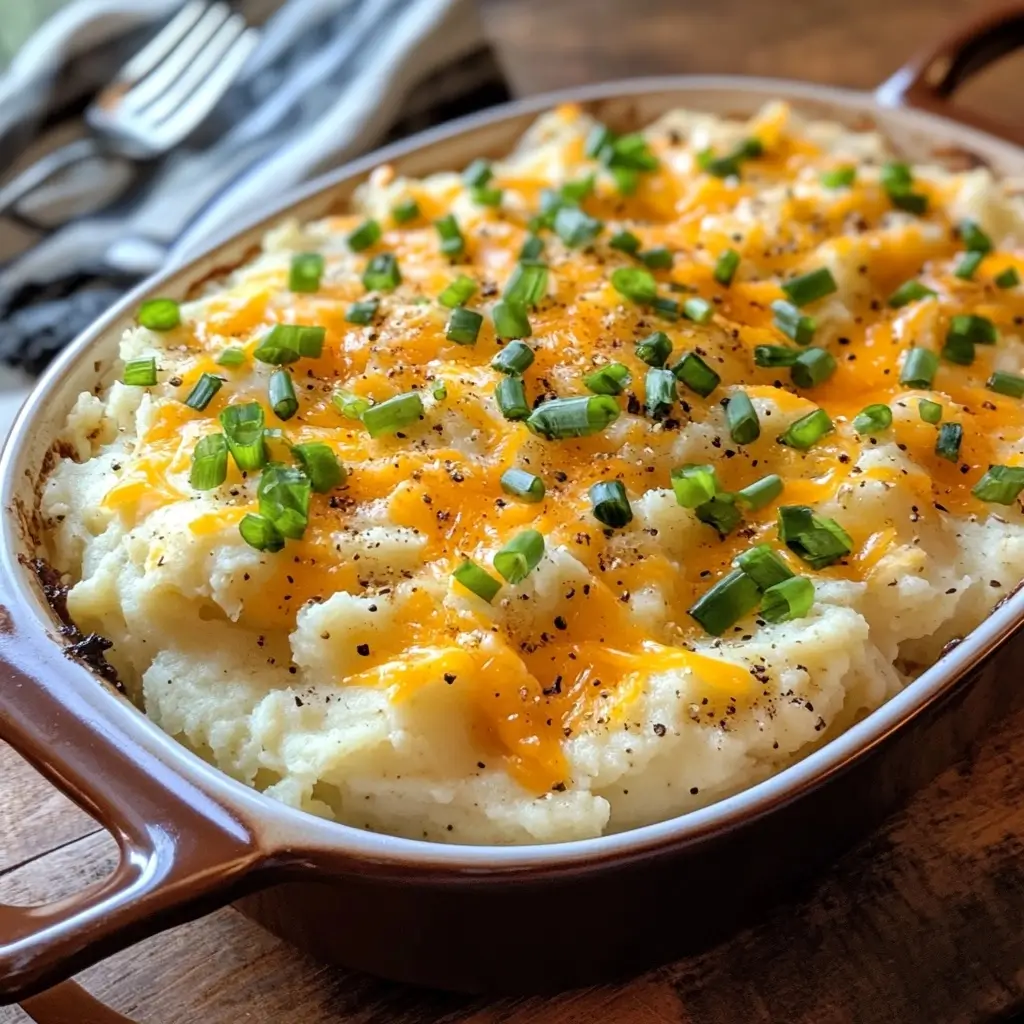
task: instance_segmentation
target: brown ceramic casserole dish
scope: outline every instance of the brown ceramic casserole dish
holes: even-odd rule
[[[152,933],[232,901],[274,933],[322,958],[403,981],[466,990],[531,990],[569,987],[641,968],[710,942],[760,905],[780,896],[950,762],[990,719],[1008,710],[1018,689],[1011,671],[1022,650],[1015,635],[1024,619],[1024,594],[1015,591],[984,624],[880,710],[793,767],[737,796],[673,820],[597,839],[546,846],[500,847],[443,846],[363,832],[283,806],[231,780],[176,743],[65,649],[57,621],[30,568],[37,484],[52,460],[55,433],[71,403],[116,355],[116,337],[140,299],[153,292],[178,297],[215,271],[239,263],[267,224],[284,213],[313,218],[340,204],[370,168],[386,160],[403,173],[420,175],[507,150],[539,111],[564,100],[581,101],[617,130],[636,128],[674,106],[746,116],[774,96],[851,126],[874,121],[911,158],[942,155],[988,163],[999,173],[1024,174],[1024,151],[1002,139],[1014,133],[985,124],[963,125],[936,113],[959,81],[1024,37],[1024,12],[1012,10],[988,16],[967,34],[899,74],[873,96],[782,81],[715,78],[665,78],[604,85],[509,105],[380,151],[316,183],[301,197],[187,266],[145,284],[82,336],[47,373],[20,414],[0,464],[4,518],[0,592],[0,734],[118,838],[121,864],[108,880],[62,903],[29,909],[0,906],[0,1003],[29,995]]]

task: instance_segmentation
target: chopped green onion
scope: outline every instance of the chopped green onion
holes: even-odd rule
[[[264,437],[264,410],[256,401],[228,406],[221,411],[219,417],[230,452],[239,469],[246,472],[260,469],[267,463],[267,455]]]
[[[801,313],[797,307],[788,302],[781,300],[775,300],[770,304],[774,314],[773,322],[775,327],[798,344],[806,346],[813,340],[813,336],[817,328],[817,322],[813,317]]]
[[[888,303],[891,308],[900,308],[912,302],[935,296],[936,292],[914,279],[910,279],[902,284],[889,296]]]
[[[794,574],[778,554],[766,543],[761,543],[739,555],[734,561],[734,566],[745,572],[758,586],[760,590],[764,591],[788,579],[794,578]]]
[[[299,462],[311,482],[312,490],[318,493],[327,493],[344,482],[347,474],[333,450],[324,442],[309,442],[292,447],[292,454]]]
[[[418,218],[421,213],[419,206],[416,200],[411,197],[401,201],[392,208],[391,214],[396,223],[401,224],[407,223]]]
[[[991,240],[976,221],[966,219],[958,225],[958,232],[967,250],[973,252],[979,252],[983,254],[990,252],[993,247]]]
[[[597,482],[590,487],[589,492],[594,517],[605,526],[612,528],[622,528],[632,521],[633,513],[623,484],[619,480]]]
[[[910,188],[913,182],[911,168],[905,163],[897,161],[892,161],[884,164],[880,170],[880,180],[883,186],[887,191],[894,190],[906,190]]]
[[[994,392],[1018,399],[1024,397],[1024,377],[999,370],[993,372],[986,384],[987,388]]]
[[[380,224],[375,219],[368,219],[361,224],[348,235],[346,240],[351,252],[362,252],[378,242],[382,235]]]
[[[612,271],[611,282],[615,290],[625,297],[639,304],[651,304],[657,296],[657,285],[655,280],[648,270],[634,267],[621,267]]]
[[[527,471],[515,468],[510,468],[503,473],[500,479],[500,486],[505,493],[518,498],[527,503],[538,503],[544,499],[546,488],[542,478]]]
[[[844,529],[833,519],[817,515],[811,508],[804,506],[781,506],[778,511],[778,530],[780,539],[805,562],[815,569],[820,569],[832,564],[853,551],[853,542]]]
[[[802,307],[825,297],[837,291],[838,287],[830,270],[825,266],[792,279],[781,285],[782,290],[794,306]]]
[[[922,421],[926,422],[933,425],[940,423],[942,416],[942,406],[938,403],[925,399],[921,399],[918,404],[919,415]]]
[[[791,367],[791,376],[795,385],[802,388],[810,388],[825,382],[834,374],[837,368],[837,363],[831,353],[824,349],[816,347],[809,347],[801,352]]]
[[[603,222],[590,216],[578,207],[566,206],[558,210],[555,216],[553,227],[556,233],[569,248],[578,248],[586,245],[593,241],[602,230],[604,226]]]
[[[749,444],[758,439],[760,435],[760,425],[756,410],[746,392],[738,390],[731,394],[725,407],[727,420],[732,440],[737,444]]]
[[[961,338],[968,342],[979,344],[996,344],[999,336],[997,328],[988,318],[978,315],[958,315],[952,317],[947,336],[947,341],[957,338]]]
[[[712,318],[714,310],[712,304],[705,299],[698,297],[690,297],[683,302],[683,311],[685,316],[692,321],[702,324],[707,324]]]
[[[437,401],[441,401],[447,398],[448,395],[447,388],[444,383],[436,383],[432,388],[432,397]]]
[[[499,188],[487,187],[480,186],[471,189],[471,196],[473,200],[477,205],[487,207],[497,207],[501,205],[503,194],[503,190]]]
[[[537,306],[547,295],[548,267],[544,262],[521,259],[514,269],[504,289],[503,296],[505,301],[525,308]]]
[[[932,385],[939,363],[938,357],[931,350],[919,347],[913,347],[907,350],[902,366],[899,380],[901,385],[912,388],[929,389]]]
[[[633,255],[638,252],[642,243],[640,239],[634,234],[626,229],[613,235],[609,240],[609,247]]]
[[[700,169],[715,176],[723,178],[739,175],[741,163],[745,160],[754,159],[763,155],[763,145],[758,139],[751,137],[741,142],[730,151],[720,157],[716,157],[712,149],[706,149],[697,154],[697,164]]]
[[[519,253],[519,260],[537,260],[544,253],[544,240],[539,236],[531,233],[526,239]]]
[[[1015,267],[1008,267],[994,278],[994,282],[996,286],[1002,289],[1007,289],[1015,287],[1020,284],[1021,279],[1019,274]]]
[[[941,352],[943,358],[959,365],[971,365],[975,357],[975,347],[974,343],[959,335],[951,336],[947,335],[946,341]]]
[[[783,492],[783,481],[777,474],[770,474],[735,492],[735,501],[753,510],[758,510],[775,500]]]
[[[730,286],[740,263],[741,256],[736,250],[729,248],[718,257],[713,272],[713,276],[716,282],[726,287]]]
[[[321,278],[324,270],[324,257],[317,253],[298,253],[293,256],[291,261],[288,287],[290,291],[300,293],[314,293],[319,290]]]
[[[404,427],[419,420],[423,414],[423,405],[421,395],[414,390],[393,397],[364,410],[361,417],[363,423],[373,438],[400,431]]]
[[[888,405],[882,404],[870,404],[860,411],[854,419],[852,424],[855,431],[860,435],[878,433],[890,427],[893,421],[892,411]]]
[[[475,345],[484,318],[480,313],[460,307],[455,307],[451,312],[446,328],[446,339],[460,345]]]
[[[645,251],[638,254],[638,257],[644,265],[650,269],[669,269],[673,266],[674,258],[672,252],[666,247],[660,246]]]
[[[659,367],[664,365],[672,350],[672,343],[665,333],[661,331],[655,331],[650,335],[638,342],[635,348],[635,353],[640,360],[651,366]]]
[[[465,241],[454,215],[449,214],[439,219],[435,220],[434,224],[440,239],[440,250],[443,254],[453,258],[461,256],[465,248]]]
[[[366,300],[359,300],[348,307],[345,317],[346,322],[364,326],[371,324],[379,309],[379,301],[376,297]]]
[[[505,419],[512,421],[524,420],[529,417],[531,411],[526,396],[524,383],[519,376],[505,376],[498,383],[495,390],[495,398],[500,411]]]
[[[709,465],[688,464],[671,471],[670,477],[673,490],[677,502],[682,508],[694,509],[712,500],[718,492],[719,488],[714,467]]]
[[[942,424],[939,430],[935,446],[935,454],[953,463],[958,462],[963,436],[963,428],[961,424],[948,422]]]
[[[928,196],[912,191],[913,178],[909,167],[903,162],[889,162],[881,168],[880,181],[890,200],[897,208],[920,215],[926,212],[928,204]]]
[[[246,513],[239,523],[239,532],[246,543],[257,550],[273,553],[281,550],[285,543],[284,538],[274,525],[264,516],[250,513]]]
[[[847,188],[853,185],[856,179],[856,166],[846,165],[821,172],[819,180],[824,187],[832,189]]]
[[[193,452],[189,481],[191,486],[198,490],[207,490],[215,488],[224,483],[227,473],[228,448],[226,439],[222,433],[213,433],[200,439]]]
[[[778,623],[804,617],[810,612],[814,602],[815,590],[813,582],[805,576],[794,576],[778,583],[766,590],[762,598],[760,614],[767,622]]]
[[[522,582],[537,566],[544,554],[545,544],[543,535],[536,530],[528,529],[518,534],[503,546],[493,557],[493,566],[509,584],[515,585]]]
[[[541,191],[540,212],[527,222],[527,226],[530,231],[537,232],[544,228],[551,228],[558,211],[566,205],[576,205],[572,203],[568,203],[563,195],[558,191],[547,187]]]
[[[534,410],[527,420],[527,426],[532,432],[551,440],[587,436],[602,431],[619,417],[620,411],[618,404],[612,396],[597,395],[568,398],[553,399],[543,403]]]
[[[986,253],[974,250],[963,254],[954,270],[954,276],[963,280],[971,280],[984,258]]]
[[[439,303],[446,308],[453,308],[464,306],[475,293],[477,289],[476,281],[465,275],[460,274],[457,278],[448,285],[438,296]]]
[[[215,360],[217,364],[228,367],[232,367],[240,365],[244,363],[246,358],[244,351],[235,347],[228,347],[221,352]]]
[[[491,367],[498,372],[509,374],[521,374],[534,362],[534,353],[530,346],[519,340],[514,340],[507,345],[497,353],[491,363]]]
[[[664,297],[655,297],[651,304],[652,309],[659,318],[671,321],[677,321],[680,317],[680,310],[679,303],[675,300]]]
[[[777,440],[784,445],[802,450],[807,450],[824,437],[834,430],[834,424],[826,412],[819,408],[793,422]]]
[[[587,389],[597,394],[608,395],[619,395],[631,381],[631,375],[627,366],[617,362],[613,362],[600,367],[596,370],[584,376],[583,382]]]
[[[696,353],[688,353],[672,367],[673,374],[686,386],[703,397],[708,397],[722,381],[720,375],[712,368]]]
[[[650,171],[658,168],[658,160],[650,151],[643,135],[637,131],[617,137],[609,133],[595,154],[596,158],[611,169],[621,168],[636,171]]]
[[[252,355],[256,360],[272,365],[285,365],[296,361],[303,356],[316,358],[321,355],[326,332],[323,326],[276,324],[262,339]]]
[[[276,416],[282,420],[289,420],[298,410],[298,403],[290,373],[286,370],[280,369],[273,374],[269,381],[269,398],[270,404]]]
[[[125,385],[132,386],[150,387],[157,385],[157,375],[156,358],[151,356],[133,359],[125,363],[122,380]]]
[[[928,198],[926,194],[907,192],[890,192],[889,197],[894,206],[905,211],[918,215],[923,215],[927,212],[928,204]]]
[[[369,291],[391,292],[403,281],[400,270],[395,254],[388,252],[376,254],[369,262],[361,278],[365,288]]]
[[[760,367],[767,368],[791,367],[799,357],[800,350],[785,346],[759,345],[755,346],[754,355],[755,364]]]
[[[162,332],[170,330],[180,325],[180,307],[177,301],[166,298],[155,298],[142,303],[136,316],[140,324],[147,329]]]
[[[580,203],[593,193],[595,185],[595,175],[592,173],[576,181],[567,182],[561,186],[560,193],[567,202]]]
[[[502,584],[483,569],[467,558],[455,569],[452,575],[454,580],[478,597],[490,604],[501,588]]]
[[[1006,505],[1012,505],[1024,487],[1024,467],[993,465],[986,472],[972,490],[972,494],[982,501]]]
[[[590,159],[597,159],[601,154],[614,140],[614,135],[610,129],[601,123],[597,123],[590,130],[585,143],[585,155]]]
[[[714,527],[723,538],[738,526],[742,518],[740,511],[736,508],[732,495],[720,495],[696,507],[694,511],[699,520]]]
[[[519,339],[532,336],[532,329],[525,308],[518,303],[508,300],[502,300],[495,304],[492,310],[492,316],[497,337],[502,340]]]
[[[223,379],[212,374],[203,372],[185,400],[186,405],[198,411],[204,410],[223,385]]]
[[[338,387],[332,397],[332,403],[338,411],[344,416],[351,419],[362,419],[363,414],[372,407],[372,402],[365,398],[347,390]]]
[[[623,167],[610,167],[609,170],[613,178],[618,192],[622,195],[633,195],[636,191],[639,181],[639,176],[637,171],[631,168]]]
[[[755,609],[761,598],[760,592],[755,582],[741,570],[734,570],[719,580],[695,602],[688,612],[710,635],[719,636],[750,612]]]
[[[464,184],[468,187],[478,187],[486,185],[491,179],[493,174],[490,161],[482,158],[476,158],[463,172],[462,177]]]
[[[647,373],[645,383],[645,406],[647,415],[656,420],[666,417],[671,411],[676,399],[676,379],[672,371],[663,368],[651,367]]]

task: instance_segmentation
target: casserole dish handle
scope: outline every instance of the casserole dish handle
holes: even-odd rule
[[[959,26],[948,35],[919,54],[878,87],[874,96],[884,106],[905,106],[926,110],[972,126],[1018,145],[1024,145],[1024,126],[1005,123],[981,113],[954,106],[950,99],[958,87],[975,74],[1024,44],[1024,4],[1018,2],[984,11],[968,24]]]
[[[108,878],[69,897],[39,907],[0,905],[0,1006],[38,992],[147,936],[221,906],[240,894],[240,880],[251,872],[260,858],[257,842],[236,815],[171,769],[109,718],[101,718],[86,697],[89,688],[67,685],[68,665],[59,652],[47,656],[45,647],[17,633],[6,609],[0,607],[0,737],[115,836],[120,850],[119,864]],[[89,675],[88,686],[98,690],[97,680]],[[80,665],[72,670],[87,675]]]

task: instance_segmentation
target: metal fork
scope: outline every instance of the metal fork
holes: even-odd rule
[[[118,156],[141,162],[150,161],[171,150],[201,124],[232,83],[258,42],[259,32],[223,0],[188,0],[173,19],[139,52],[95,98],[84,114],[92,134],[50,152],[0,189],[0,214],[10,215],[38,231],[48,229],[18,207],[28,195],[73,166],[103,155]]]

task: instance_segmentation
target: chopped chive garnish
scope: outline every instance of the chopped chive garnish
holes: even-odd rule
[[[740,511],[735,507],[733,495],[719,495],[696,507],[694,511],[699,520],[715,528],[723,539],[740,524],[742,517]]]
[[[157,385],[157,373],[156,358],[151,356],[133,359],[125,363],[122,380],[125,385],[132,386],[150,387]]]
[[[547,294],[548,268],[544,262],[520,259],[513,271],[503,291],[503,298],[508,302],[527,308],[538,306]]]
[[[439,303],[446,308],[453,308],[463,306],[475,293],[477,289],[476,281],[465,275],[460,274],[457,278],[448,285],[438,296]]]
[[[958,315],[951,318],[950,325],[947,336],[947,342],[955,337],[976,344],[996,344],[999,336],[997,328],[988,318],[978,315]]]
[[[502,584],[483,569],[467,558],[452,573],[453,579],[469,591],[489,604],[501,589]]]
[[[900,308],[912,302],[935,296],[935,292],[916,280],[910,279],[902,284],[889,296],[888,303],[891,308]]]
[[[816,347],[808,347],[801,352],[791,367],[791,377],[795,385],[802,388],[809,388],[819,385],[829,379],[836,372],[837,364],[831,353],[824,349]]]
[[[264,437],[264,410],[256,401],[228,406],[221,411],[219,417],[230,452],[239,469],[245,472],[261,469],[267,463],[267,455]]]
[[[511,342],[498,352],[490,364],[493,369],[506,374],[521,374],[534,362],[534,353],[530,346],[519,340]]]
[[[431,395],[437,401],[442,401],[447,398],[448,394],[447,388],[444,383],[435,383],[432,387]]]
[[[452,309],[446,328],[446,339],[460,345],[473,345],[476,341],[483,322],[483,317],[480,313],[460,307]]]
[[[680,307],[678,301],[665,297],[655,297],[651,304],[652,311],[660,318],[670,321],[677,321],[680,317]]]
[[[577,248],[587,245],[597,237],[604,228],[603,222],[590,216],[578,207],[572,206],[565,206],[558,210],[555,216],[553,227],[556,233],[569,248]]]
[[[596,394],[607,395],[619,395],[631,381],[631,375],[627,366],[617,362],[613,362],[600,367],[594,371],[584,376],[583,382],[587,389]]]
[[[880,181],[892,204],[898,208],[922,216],[928,208],[928,196],[912,191],[913,179],[909,166],[901,162],[889,162],[881,168]]]
[[[685,385],[690,389],[703,397],[708,397],[722,381],[720,375],[712,368],[696,353],[686,353],[672,368],[672,373]]]
[[[495,304],[492,310],[492,316],[497,337],[503,340],[519,339],[531,336],[532,332],[528,316],[524,307],[518,303],[505,299]]]
[[[702,324],[708,323],[712,318],[714,311],[712,304],[705,299],[698,297],[689,297],[683,303],[683,312],[686,317],[692,321]]]
[[[860,411],[854,419],[852,424],[855,431],[860,435],[878,433],[890,427],[893,421],[892,411],[888,405],[882,404],[870,404]]]
[[[326,332],[324,327],[320,326],[277,324],[264,336],[252,354],[256,360],[272,365],[285,365],[296,361],[302,357],[317,357],[321,355]]]
[[[537,235],[531,234],[525,240],[519,254],[519,260],[536,260],[544,253],[544,239]]]
[[[227,473],[228,448],[226,439],[222,433],[213,433],[200,439],[193,452],[189,480],[191,486],[198,490],[209,490],[217,487],[224,483]]]
[[[397,259],[393,253],[387,252],[378,254],[369,261],[361,279],[367,291],[391,292],[401,283],[402,279]]]
[[[465,248],[465,241],[454,215],[449,214],[434,221],[434,225],[440,240],[440,250],[444,255],[454,258],[461,256]]]
[[[361,419],[364,413],[371,407],[372,403],[367,399],[344,389],[337,388],[332,397],[332,405],[344,416],[351,419]]]
[[[631,168],[612,166],[609,170],[615,183],[617,191],[622,195],[627,196],[633,195],[636,191],[639,181],[639,175],[637,171]]]
[[[1024,377],[1003,371],[994,371],[986,383],[986,387],[993,392],[1016,398],[1024,398]]]
[[[245,362],[246,357],[243,350],[235,347],[228,347],[221,352],[215,360],[218,365],[229,367],[239,366]]]
[[[289,420],[298,410],[298,404],[291,375],[287,370],[279,369],[270,377],[268,389],[270,405],[277,417],[282,420]]]
[[[769,623],[778,623],[804,617],[809,613],[813,605],[815,593],[814,583],[808,578],[801,576],[793,576],[776,584],[765,591],[761,603],[760,615]]]
[[[560,189],[560,194],[567,202],[580,203],[593,193],[595,185],[595,175],[591,173],[583,178],[563,184]]]
[[[781,506],[778,511],[778,530],[780,539],[799,557],[814,569],[820,569],[832,564],[853,551],[853,542],[844,529],[833,519],[817,515],[811,508],[804,506]]]
[[[480,206],[495,208],[500,206],[503,198],[504,193],[502,189],[493,187],[482,187],[476,187],[471,189],[471,196],[474,202]]]
[[[421,396],[416,390],[398,395],[365,409],[361,416],[363,423],[373,438],[399,431],[404,427],[419,420],[423,414],[423,405]]]
[[[319,290],[321,278],[324,270],[324,257],[318,253],[298,253],[293,256],[291,260],[288,286],[290,291],[300,293],[314,293]]]
[[[912,388],[929,389],[932,385],[939,363],[938,357],[931,350],[920,347],[912,347],[906,352],[900,373],[900,384]]]
[[[346,478],[346,471],[339,461],[334,451],[324,442],[311,442],[297,445],[292,448],[292,454],[299,462],[311,482],[312,490],[318,493],[327,493],[344,482]]]
[[[622,528],[632,521],[633,513],[623,484],[619,480],[597,482],[590,487],[589,492],[593,515],[600,522],[609,528]]]
[[[647,373],[645,383],[645,408],[648,416],[656,420],[666,417],[671,411],[676,399],[676,379],[672,371],[663,368],[651,367]]]
[[[346,239],[348,246],[352,252],[361,252],[369,248],[380,240],[382,233],[379,223],[373,219],[367,219],[350,233]]]
[[[638,252],[642,243],[640,239],[634,234],[627,230],[623,230],[614,234],[609,240],[609,247],[633,255]]]
[[[775,474],[770,474],[737,491],[734,496],[737,503],[745,506],[753,510],[757,510],[772,502],[783,492],[783,482],[781,477]]]
[[[199,378],[185,400],[186,405],[198,411],[205,410],[209,403],[223,385],[223,379],[213,374],[203,373]]]
[[[826,412],[819,408],[793,422],[777,440],[784,445],[802,450],[807,450],[824,437],[834,430],[834,424]]]
[[[657,285],[655,280],[648,270],[634,267],[621,267],[612,271],[611,282],[615,290],[625,297],[639,304],[651,304],[657,296]]]
[[[379,300],[375,298],[366,300],[359,300],[348,307],[345,316],[346,322],[364,326],[371,324],[379,309]]]
[[[713,276],[716,282],[726,287],[730,286],[740,263],[741,256],[736,250],[729,248],[718,257],[713,272]]]
[[[817,322],[813,317],[801,313],[799,309],[791,303],[781,300],[776,300],[771,303],[771,308],[774,314],[773,320],[774,326],[784,334],[799,344],[805,346],[811,343],[817,327]]]
[[[674,258],[672,252],[666,247],[660,246],[645,251],[638,254],[638,257],[644,265],[650,269],[669,269],[673,266]]]
[[[585,155],[590,159],[597,159],[607,147],[611,145],[614,135],[610,129],[601,123],[597,123],[590,130],[585,143]]]
[[[954,276],[963,280],[971,280],[984,258],[985,252],[974,250],[963,254],[956,266],[954,270]]]
[[[485,186],[491,179],[493,174],[490,162],[482,158],[477,158],[471,162],[463,172],[462,177],[464,183],[468,188]]]
[[[505,493],[528,503],[537,503],[543,500],[546,490],[543,479],[536,475],[517,468],[510,468],[503,473],[500,479],[500,486]]]
[[[524,383],[519,376],[505,376],[498,383],[495,389],[495,398],[500,411],[505,419],[512,421],[526,420],[530,415],[531,409],[527,400]]]
[[[418,218],[421,213],[419,206],[416,200],[411,197],[401,201],[392,208],[391,213],[392,217],[396,223],[401,224],[407,223]]]
[[[761,543],[739,555],[734,561],[734,566],[742,570],[764,591],[788,579],[794,578],[794,574],[778,554],[768,543]]]
[[[755,582],[741,570],[734,570],[719,580],[695,602],[688,612],[710,635],[719,636],[741,619],[756,608],[761,598],[760,592]]]
[[[940,426],[935,446],[935,454],[953,463],[958,462],[963,436],[963,426],[958,423],[945,423]]]
[[[715,176],[723,178],[739,175],[741,164],[744,160],[755,159],[763,155],[763,144],[757,139],[752,137],[742,141],[727,153],[717,157],[711,149],[706,149],[697,154],[697,164],[700,169]]]
[[[921,420],[933,425],[937,424],[941,421],[943,409],[940,404],[927,399],[921,399],[918,404],[918,409]]]
[[[533,432],[550,440],[587,436],[601,431],[617,419],[620,413],[619,405],[612,396],[597,395],[569,398],[553,399],[543,403],[534,410],[527,420],[527,426]]]
[[[792,279],[781,285],[782,290],[794,306],[802,307],[825,297],[837,291],[837,285],[831,272],[827,267],[822,267]]]
[[[139,308],[137,316],[140,325],[148,329],[160,332],[171,330],[180,324],[180,307],[177,301],[166,298],[157,298],[143,302]]]
[[[846,165],[821,172],[819,180],[824,187],[832,189],[847,188],[853,185],[856,179],[856,166]]]
[[[635,353],[640,360],[651,366],[660,367],[664,365],[672,350],[672,343],[665,333],[661,331],[657,331],[638,342],[635,348]]]
[[[754,351],[754,360],[757,367],[770,368],[791,367],[799,357],[801,350],[785,346],[757,345]]]
[[[503,546],[493,557],[493,566],[509,584],[515,585],[522,582],[537,566],[544,554],[545,544],[543,535],[536,530],[528,529],[518,534]]]
[[[758,439],[760,435],[760,425],[756,410],[747,394],[740,389],[731,394],[725,407],[727,420],[732,440],[738,444],[749,444]]]
[[[683,508],[694,509],[712,500],[719,490],[716,474],[713,466],[709,465],[688,464],[672,470],[670,476],[672,488],[677,502]]]
[[[239,522],[239,532],[245,542],[257,550],[273,553],[281,550],[285,543],[284,538],[274,525],[263,515],[248,513]]]
[[[1013,504],[1024,487],[1024,467],[992,465],[974,487],[971,493],[981,501],[1006,505]]]
[[[994,282],[996,286],[1002,289],[1007,289],[1015,287],[1020,284],[1021,277],[1015,267],[1008,267],[994,278]]]
[[[948,361],[965,366],[973,364],[975,356],[975,347],[974,343],[959,335],[948,336],[941,352],[942,357]]]
[[[966,219],[958,225],[958,232],[967,250],[972,252],[989,253],[993,247],[991,240],[976,221]]]

